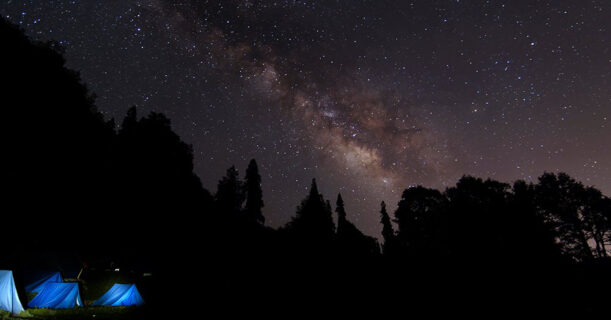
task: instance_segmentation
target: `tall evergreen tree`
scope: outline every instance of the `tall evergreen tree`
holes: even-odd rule
[[[301,203],[297,210],[297,214],[287,225],[286,229],[300,236],[304,236],[310,238],[316,238],[322,241],[329,241],[333,238],[335,231],[335,227],[332,216],[332,213],[329,202],[324,200],[323,196],[319,193],[315,179],[313,179],[309,194]]]
[[[244,201],[243,183],[239,178],[239,173],[235,166],[231,166],[226,172],[226,176],[221,179],[218,184],[217,192],[215,196],[216,207],[221,215],[234,220],[238,217],[242,209],[242,205]]]
[[[264,203],[262,197],[261,179],[255,159],[252,159],[250,162],[246,171],[245,179],[246,199],[245,210],[246,220],[262,224],[266,221],[262,213],[262,208],[264,207]]]
[[[342,200],[341,194],[338,194],[336,202],[336,207],[335,211],[338,215],[337,228],[337,234],[341,234],[344,228],[347,221],[346,216],[343,199]]]
[[[131,106],[128,110],[124,119],[123,120],[119,133],[122,136],[128,135],[135,130],[136,127],[138,123],[137,113],[137,109],[136,106]]]
[[[347,218],[343,200],[340,193],[338,194],[336,202],[336,208],[335,210],[338,216],[337,225],[337,242],[340,253],[344,258],[362,258],[375,256],[379,254],[379,246],[376,239],[365,235],[351,222]]]
[[[384,241],[382,248],[384,255],[392,254],[395,248],[396,244],[396,237],[388,212],[387,214],[386,205],[382,200],[381,205],[380,215],[381,213],[382,234]]]

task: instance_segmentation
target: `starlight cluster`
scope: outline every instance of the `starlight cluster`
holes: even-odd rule
[[[611,109],[609,36],[611,6],[605,1],[430,1],[196,1],[142,0],[138,1],[6,1],[0,5],[0,15],[24,27],[36,39],[56,41],[65,48],[69,67],[80,70],[84,80],[97,95],[97,104],[104,115],[120,119],[129,106],[138,105],[142,112],[162,111],[172,119],[174,128],[194,149],[196,170],[207,187],[213,190],[220,175],[232,164],[243,168],[251,157],[261,164],[268,222],[276,227],[288,221],[313,176],[319,178],[320,191],[329,196],[342,190],[348,211],[359,216],[353,220],[368,234],[378,234],[378,204],[384,199],[391,209],[404,187],[421,184],[438,188],[453,184],[463,173],[503,180],[534,179],[544,171],[562,170],[609,193],[611,189],[611,153],[601,143],[611,132],[607,124]]]

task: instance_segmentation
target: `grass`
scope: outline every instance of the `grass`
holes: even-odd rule
[[[5,320],[32,319],[30,320],[41,319],[56,319],[60,320],[81,319],[103,319],[132,319],[137,312],[139,308],[135,307],[85,307],[81,308],[61,309],[28,309],[18,315],[12,315],[8,312],[0,310],[0,319]]]
[[[22,319],[33,318],[33,315],[27,310],[26,310],[22,312],[18,315],[13,315],[10,313],[6,311],[2,310],[0,310],[0,319],[5,320]]]
[[[92,319],[128,319],[132,318],[139,308],[137,307],[80,307],[82,308],[59,309],[29,309],[25,311],[30,313],[32,318],[45,319]]]
[[[8,312],[0,309],[0,320],[13,320],[26,319],[30,320],[43,319],[72,320],[73,319],[93,319],[97,320],[116,319],[129,319],[136,318],[142,309],[139,307],[78,307],[80,308],[59,309],[33,308],[25,310],[18,315],[12,315]]]

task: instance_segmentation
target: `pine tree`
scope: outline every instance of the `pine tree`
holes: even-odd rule
[[[221,179],[218,184],[218,189],[215,197],[217,210],[219,210],[222,215],[229,215],[232,219],[236,219],[240,212],[244,201],[243,183],[239,178],[238,170],[233,166],[227,170],[226,176]]]
[[[133,106],[129,108],[125,117],[123,120],[119,134],[123,136],[131,134],[135,129],[137,125],[138,121],[137,114],[137,110],[136,106]]]
[[[246,219],[256,223],[263,224],[265,220],[261,209],[265,206],[262,198],[261,179],[255,159],[252,159],[249,164],[245,176],[246,198],[245,211]]]
[[[391,220],[387,212],[384,200],[381,204],[381,223],[383,227],[382,231],[382,235],[384,240],[384,243],[382,247],[384,254],[389,254],[394,250],[394,246],[396,242],[396,237],[391,222]]]
[[[332,213],[329,202],[324,200],[323,196],[319,193],[315,179],[313,179],[309,194],[301,203],[297,210],[297,214],[287,225],[287,230],[291,231],[298,235],[303,237],[314,238],[324,241],[329,241],[333,238],[335,231],[335,226],[333,222]]]
[[[337,229],[337,234],[341,234],[347,221],[345,209],[343,200],[340,193],[338,195],[336,203],[336,208],[335,212],[338,214]]]
[[[348,220],[341,194],[338,194],[336,205],[336,213],[338,214],[337,229],[337,242],[340,252],[344,257],[359,258],[375,256],[379,255],[379,246],[376,239],[363,234],[353,223]]]

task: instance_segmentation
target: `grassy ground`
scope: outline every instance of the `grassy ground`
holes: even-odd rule
[[[27,311],[37,318],[48,319],[83,319],[87,318],[92,319],[127,319],[132,317],[138,308],[122,307],[85,307],[83,308],[59,309],[28,309]]]
[[[140,313],[141,309],[137,307],[81,307],[83,308],[59,309],[28,309],[18,315],[12,315],[5,311],[0,310],[0,319],[5,320],[29,319],[33,320],[40,319],[56,319],[60,320],[83,319],[103,319],[128,319],[135,318]]]

